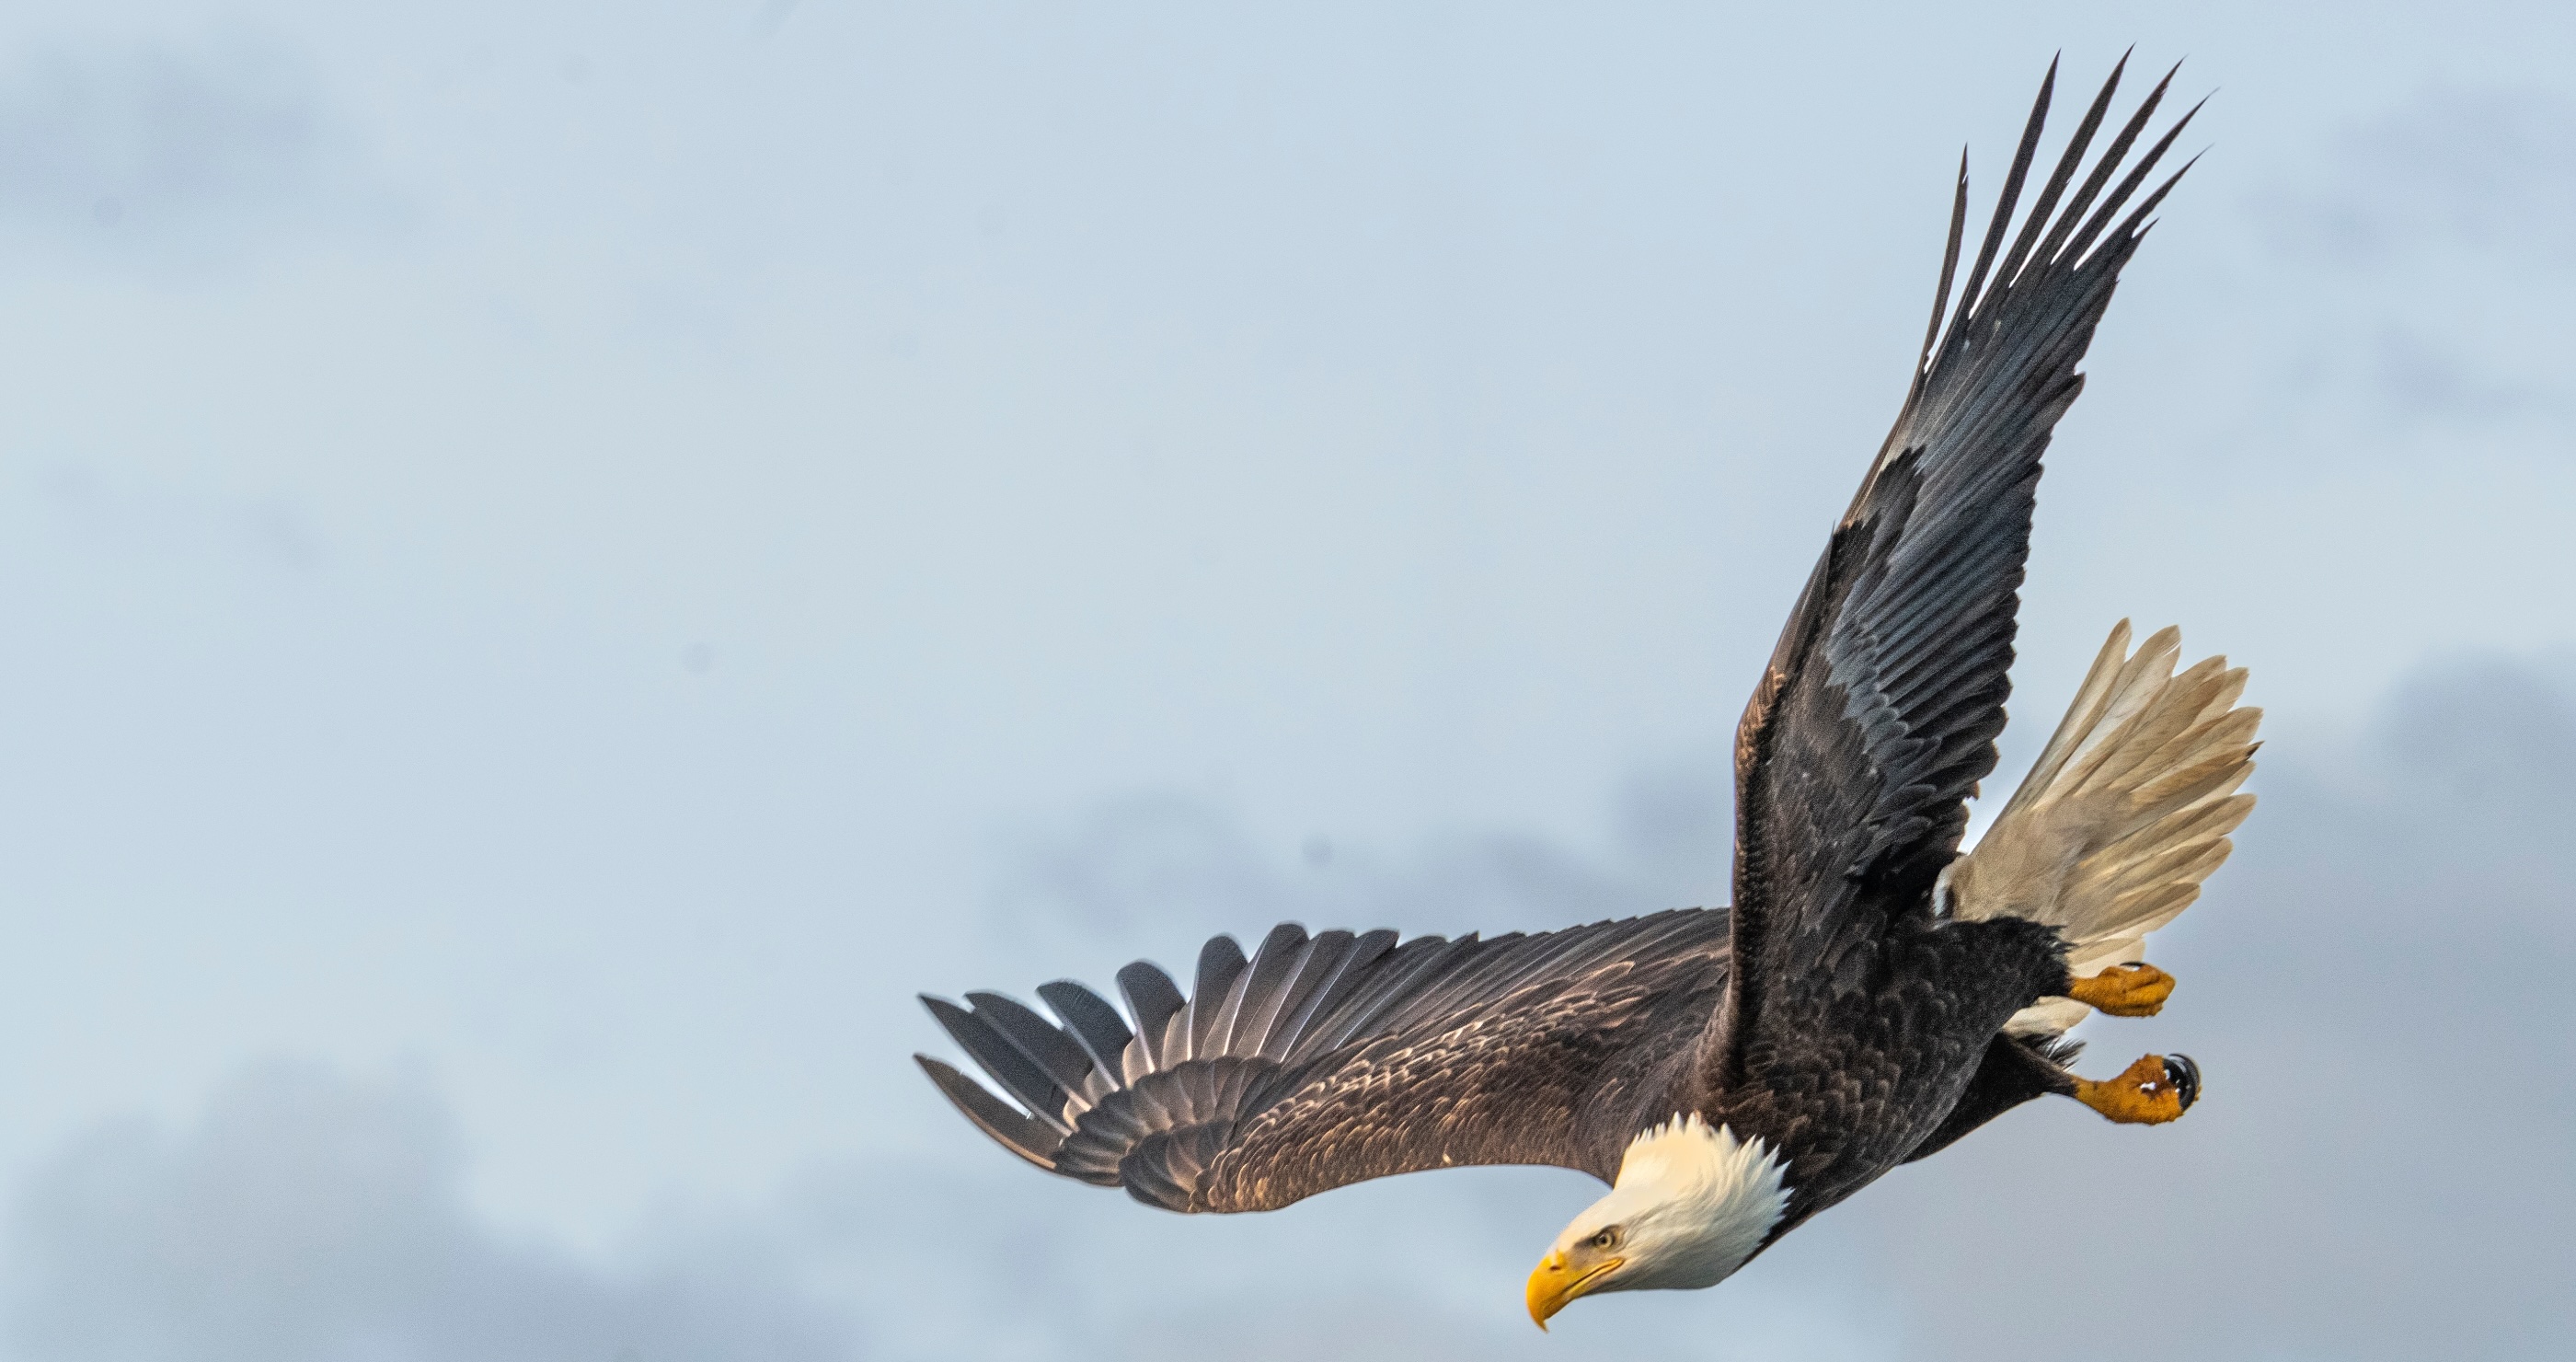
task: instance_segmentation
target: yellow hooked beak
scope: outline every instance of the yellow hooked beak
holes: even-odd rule
[[[1624,1264],[1624,1258],[1610,1257],[1577,1267],[1562,1251],[1551,1253],[1529,1276],[1526,1291],[1527,1306],[1533,1320],[1544,1332],[1548,1320],[1573,1300],[1587,1293],[1593,1285]]]

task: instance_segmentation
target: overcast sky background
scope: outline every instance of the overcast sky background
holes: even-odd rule
[[[32,1362],[420,1362],[1223,1357],[1951,1359],[2062,1356],[2071,1337],[2246,1362],[2558,1356],[2576,1319],[2569,1034],[2576,750],[2576,72],[2576,13],[2538,4],[1861,7],[573,4],[100,3],[0,12],[0,1276],[0,1355]],[[1593,1185],[1547,1169],[1400,1178],[1257,1218],[1183,1220],[1031,1173],[955,1119],[907,1058],[944,1045],[910,995],[1088,977],[1271,924],[1527,929],[1724,897],[1727,734],[1792,595],[1893,413],[1923,324],[1960,144],[1990,194],[2052,51],[2079,101],[2128,45],[2212,103],[2185,143],[2213,146],[2128,274],[2043,484],[2008,776],[2121,615],[2252,666],[2271,741],[2238,858],[2154,952],[2183,982],[2163,1019],[2091,1027],[2097,1073],[2150,1049],[2196,1054],[2209,1099],[2178,1127],[2132,1131],[2044,1102],[1821,1218],[1721,1290],[1586,1302],[1544,1338],[1521,1315],[1521,1274]]]

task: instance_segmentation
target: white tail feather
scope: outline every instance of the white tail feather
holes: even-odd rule
[[[2069,971],[2078,978],[2143,957],[2143,938],[2195,902],[2202,882],[2233,850],[2227,835],[2249,815],[2255,796],[2236,792],[2251,771],[2260,709],[2235,706],[2245,687],[2245,669],[2228,669],[2224,657],[2209,658],[2176,673],[2180,631],[2164,628],[2128,655],[2129,623],[2124,619],[2112,632],[2065,717],[2025,779],[1975,848],[1944,871],[1937,892],[1960,919],[2014,916],[2058,926],[2070,943]],[[2013,1034],[2061,1033],[2089,1014],[2086,1005],[2058,997],[2023,1010],[2006,1027]]]

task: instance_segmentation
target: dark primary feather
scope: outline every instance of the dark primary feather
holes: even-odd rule
[[[1062,1027],[997,994],[970,993],[971,1010],[926,997],[926,1006],[1016,1107],[939,1061],[921,1056],[924,1069],[969,1119],[1025,1159],[1068,1177],[1127,1188],[1141,1200],[1178,1211],[1264,1210],[1364,1178],[1450,1165],[1547,1162],[1609,1176],[1644,1107],[1662,1096],[1649,1071],[1686,1048],[1715,1004],[1725,976],[1726,911],[1679,910],[1532,936],[1396,939],[1394,932],[1308,934],[1291,923],[1273,929],[1248,960],[1227,936],[1209,942],[1186,1000],[1159,969],[1142,961],[1119,972],[1130,1018],[1076,983],[1058,981],[1039,990]]]
[[[1760,1033],[1788,1043],[1832,991],[1870,985],[1867,945],[1902,915],[1924,911],[1933,879],[1955,853],[1966,821],[1965,799],[1995,764],[2040,462],[2055,424],[2083,386],[2076,368],[2150,214],[2180,171],[2112,225],[2191,115],[2157,141],[2105,197],[2102,191],[2152,116],[2172,75],[2155,87],[2070,198],[2064,198],[2106,113],[2119,70],[2088,109],[2009,247],[2004,245],[2042,133],[2055,78],[2053,64],[1967,278],[1943,326],[1966,220],[1964,160],[1931,328],[1898,420],[1805,586],[1738,728],[1734,975],[1703,1060],[1716,1089],[1747,1081],[1745,1058]]]

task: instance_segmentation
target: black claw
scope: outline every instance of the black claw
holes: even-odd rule
[[[2177,1093],[2182,1111],[2187,1111],[2196,1101],[2200,1093],[2202,1080],[2198,1065],[2187,1055],[2177,1053],[2163,1057],[2167,1081]]]

